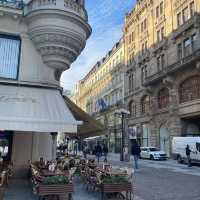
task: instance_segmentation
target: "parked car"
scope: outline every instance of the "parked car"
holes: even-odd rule
[[[194,163],[200,163],[200,137],[174,137],[172,140],[172,153],[175,159],[177,159],[178,163],[182,163],[187,160],[186,152],[185,149],[188,144],[190,147],[191,153],[190,158],[191,156],[191,162]]]
[[[140,157],[144,159],[159,160],[165,160],[167,159],[167,155],[164,151],[160,151],[158,148],[152,147],[141,147],[141,152]]]

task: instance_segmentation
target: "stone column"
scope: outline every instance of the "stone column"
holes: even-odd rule
[[[56,132],[52,132],[51,134],[52,138],[52,160],[56,160],[56,155],[57,141],[57,133]]]

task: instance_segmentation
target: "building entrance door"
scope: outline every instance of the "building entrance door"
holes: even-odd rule
[[[3,160],[7,162],[11,161],[12,149],[13,133],[12,131],[0,131],[0,155],[3,159]]]
[[[165,152],[169,158],[170,154],[170,133],[164,125],[163,124],[160,128],[160,150],[165,151]]]

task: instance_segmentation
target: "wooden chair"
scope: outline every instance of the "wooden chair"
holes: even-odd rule
[[[4,198],[5,193],[5,189],[4,188],[0,188],[0,200],[3,200]]]
[[[1,188],[8,187],[8,171],[5,170],[1,172],[1,177],[0,186]]]

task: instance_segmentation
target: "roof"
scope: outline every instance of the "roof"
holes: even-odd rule
[[[76,120],[78,121],[82,121],[83,123],[82,125],[78,125],[78,137],[82,138],[86,138],[91,137],[98,136],[103,134],[105,130],[105,126],[104,126],[96,120],[95,119],[80,108],[67,97],[64,97],[65,102]]]

